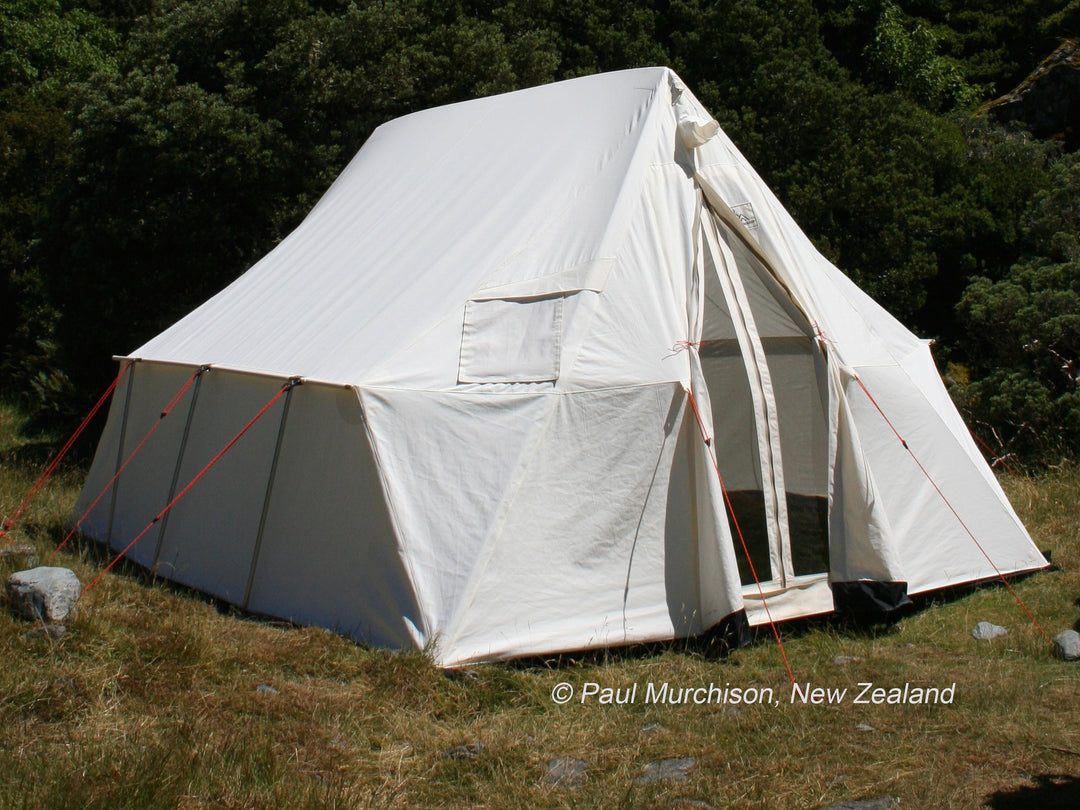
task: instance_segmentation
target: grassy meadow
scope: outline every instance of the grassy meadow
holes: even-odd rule
[[[856,799],[899,797],[901,808],[1080,807],[1080,663],[1059,662],[1005,587],[986,587],[927,602],[890,626],[866,627],[826,619],[782,626],[785,649],[799,683],[849,691],[838,705],[794,703],[778,648],[766,628],[750,646],[723,655],[701,640],[485,666],[444,674],[421,655],[368,649],[324,631],[252,619],[121,564],[88,593],[66,636],[52,639],[4,609],[0,619],[0,808],[484,807],[813,808]],[[1052,549],[1056,569],[1022,579],[1013,585],[1051,637],[1080,620],[1080,470],[1067,465],[1032,478],[1006,477],[1002,482],[1040,547]],[[78,492],[81,472],[75,464],[52,479],[13,535],[38,547],[42,563],[70,566],[86,584],[109,560],[101,549],[86,542],[52,556]],[[48,440],[30,441],[15,411],[0,409],[0,510],[10,514],[47,457]],[[667,682],[671,687],[725,686],[774,690],[778,705],[646,705],[644,689]],[[860,682],[883,687],[956,687],[950,705],[854,704]],[[648,763],[678,756],[697,760],[683,781],[639,781]],[[547,763],[558,756],[582,759],[588,768],[582,785],[548,784]],[[611,689],[639,688],[634,705],[607,705],[578,697],[588,683]],[[975,641],[970,630],[981,619],[1004,625],[1010,634],[992,642]],[[551,694],[560,682],[572,685],[576,697],[563,706]]]

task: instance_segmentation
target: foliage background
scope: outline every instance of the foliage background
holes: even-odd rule
[[[689,83],[823,252],[916,332],[937,340],[937,358],[966,417],[994,451],[1029,463],[1050,464],[1080,454],[1080,163],[1076,150],[1080,101],[1056,130],[1029,132],[1023,120],[1004,122],[984,105],[1021,83],[1064,39],[1080,34],[1078,0],[854,0],[679,0],[638,2],[526,0],[513,1],[339,0],[0,0],[0,394],[21,399],[42,420],[65,421],[82,412],[115,371],[109,357],[132,350],[244,271],[294,227],[377,125],[422,108],[599,71],[667,63]]]

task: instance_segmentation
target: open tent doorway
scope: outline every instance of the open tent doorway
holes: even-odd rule
[[[834,608],[828,584],[829,560],[829,411],[826,356],[808,319],[739,233],[708,214],[702,219],[703,327],[699,355],[711,406],[714,454],[726,494],[729,526],[751,622],[765,621],[764,611],[752,609],[764,595],[773,614],[825,612]]]

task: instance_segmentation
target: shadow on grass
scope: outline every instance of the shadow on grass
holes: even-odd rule
[[[699,635],[663,641],[637,643],[507,659],[502,664],[519,670],[558,669],[609,665],[653,657],[669,651],[699,657],[705,660],[720,660],[737,648],[766,641],[773,642],[770,627],[749,628],[745,624],[745,620],[740,613],[738,618],[728,618]],[[759,635],[763,632],[768,633],[768,640]]]
[[[767,624],[749,627],[742,613],[724,619],[700,635],[663,641],[639,643],[508,659],[501,663],[517,670],[556,669],[603,665],[646,658],[669,652],[685,654],[715,661],[726,658],[733,650],[746,646],[776,643],[772,627]],[[911,597],[908,603],[888,612],[832,613],[806,618],[785,620],[776,625],[782,640],[789,641],[823,630],[844,638],[874,640],[895,634],[900,621],[930,608],[963,599],[982,589],[1002,587],[1001,579],[994,578]],[[296,623],[271,616],[251,613],[216,597],[157,575],[143,566],[123,558],[117,562],[109,573],[134,580],[145,586],[158,586],[178,595],[213,605],[219,613],[283,628],[300,627]],[[75,534],[65,549],[82,560],[103,568],[112,562],[115,552],[102,543],[80,534]],[[67,533],[61,526],[44,527],[54,548],[62,542]],[[1009,582],[1021,581],[1039,571],[1009,576]]]
[[[1031,777],[1032,784],[1027,784],[993,794],[985,801],[984,806],[993,810],[1056,810],[1060,808],[1068,808],[1072,810],[1080,806],[1080,778],[1071,775],[1046,774]]]
[[[241,620],[250,620],[281,628],[300,628],[300,624],[284,619],[252,613],[215,596],[156,574],[148,568],[125,557],[115,561],[117,551],[92,538],[76,533],[71,537],[61,554],[53,557],[51,552],[43,556],[42,564],[61,565],[62,554],[70,554],[100,569],[113,565],[106,576],[116,576],[131,580],[143,587],[158,587],[173,595],[210,605],[220,614],[228,615]],[[50,527],[48,531],[49,537],[54,548],[64,541],[67,532],[61,527]]]
[[[36,475],[52,460],[58,447],[54,441],[42,439],[43,440],[29,440],[12,447],[0,450],[0,463],[16,467],[26,467]]]
[[[1004,587],[999,577],[912,596],[908,603],[890,611],[835,612],[801,619],[791,619],[776,623],[782,641],[787,642],[818,632],[825,631],[842,638],[875,640],[896,634],[900,621],[932,608],[962,600],[979,591]],[[767,624],[755,626],[742,633],[737,628],[722,623],[699,636],[662,642],[637,644],[522,659],[510,663],[525,667],[561,668],[568,666],[594,665],[642,658],[670,651],[680,652],[713,660],[723,658],[736,648],[748,645],[776,645],[773,629]],[[1042,572],[1028,572],[1008,576],[1009,583],[1016,583]]]

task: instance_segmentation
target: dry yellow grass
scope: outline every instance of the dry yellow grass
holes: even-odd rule
[[[695,643],[487,666],[448,676],[422,656],[367,649],[327,632],[254,620],[120,566],[91,591],[66,638],[31,636],[31,624],[0,611],[0,807],[692,807],[691,800],[722,808],[818,807],[850,799],[896,796],[903,808],[1054,807],[1080,804],[1080,730],[1076,723],[1080,665],[1057,661],[1005,589],[989,587],[928,604],[892,626],[867,629],[826,621],[786,626],[784,644],[799,682],[849,690],[844,704],[816,706],[790,703],[791,688],[770,634],[723,658]],[[1014,587],[1052,635],[1080,619],[1080,474],[1070,467],[1033,479],[1006,479],[1004,484],[1041,547],[1052,548],[1059,570],[1023,579]],[[642,692],[648,683],[678,686],[722,685],[773,689],[780,705],[646,705]],[[74,472],[52,484],[18,534],[49,554],[77,492]],[[951,705],[855,705],[851,698],[861,681],[893,686],[957,686]],[[635,705],[554,704],[550,692],[559,683],[640,688]],[[686,781],[639,784],[634,780],[651,760],[693,756],[698,762]],[[549,758],[577,757],[588,763],[587,781],[577,788],[550,786],[543,779]],[[101,551],[85,545],[59,557],[86,582],[104,565]],[[0,505],[6,510],[30,476],[8,464],[0,472]],[[983,618],[1009,627],[1009,637],[988,644],[971,639],[970,628]],[[484,747],[473,757],[447,756],[452,747],[477,743]]]

